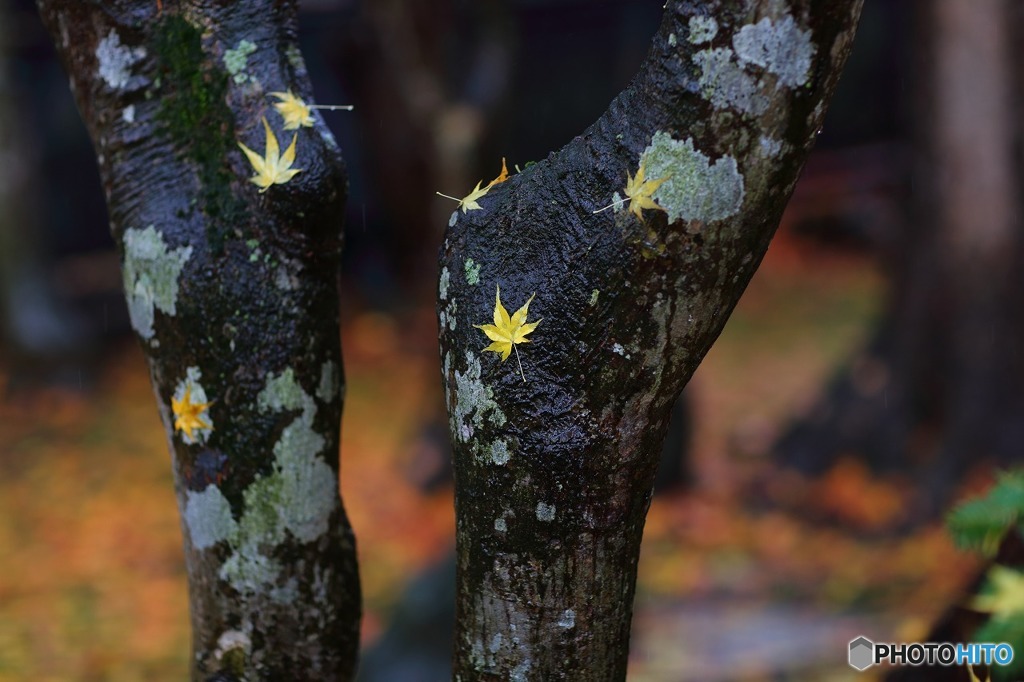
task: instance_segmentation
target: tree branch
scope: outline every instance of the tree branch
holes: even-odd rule
[[[516,679],[624,679],[640,538],[670,407],[721,329],[764,254],[814,138],[851,43],[860,9],[860,0],[831,1],[731,0],[696,2],[671,0],[647,59],[636,78],[591,128],[554,155],[491,189],[478,211],[453,213],[442,253],[439,305],[443,367],[455,454],[459,567],[455,673],[463,680]],[[527,381],[495,355],[481,352],[488,340],[472,325],[490,321],[496,286],[512,310],[536,292],[529,319],[543,318],[520,353]],[[662,210],[630,206],[594,215],[595,210],[626,197],[627,181],[643,168],[646,181],[663,180],[650,195]]]

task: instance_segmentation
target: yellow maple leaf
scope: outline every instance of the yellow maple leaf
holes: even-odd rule
[[[482,181],[480,181],[473,190],[459,201],[459,207],[465,213],[470,210],[478,210],[482,209],[477,200],[486,195],[490,189],[490,185],[481,188]]]
[[[185,443],[196,443],[195,431],[202,429],[213,429],[212,425],[204,414],[211,404],[210,402],[192,402],[192,383],[186,382],[183,395],[180,400],[172,396],[172,410],[175,417],[174,425],[175,431],[183,431]]]
[[[272,105],[284,118],[284,130],[297,130],[301,127],[311,127],[315,124],[311,113],[312,109],[333,110],[344,110],[351,111],[355,108],[351,105],[324,105],[308,104],[295,96],[290,90],[286,92],[274,92],[268,93],[281,101]]]
[[[646,180],[644,162],[642,158],[636,176],[631,176],[627,169],[627,184],[624,191],[630,201],[630,211],[643,223],[642,209],[666,210],[658,205],[652,195],[670,176],[666,176],[652,180]]]
[[[500,299],[500,285],[496,290],[495,306],[493,316],[494,324],[473,325],[482,330],[492,343],[482,350],[500,354],[503,363],[515,349],[522,379],[526,382],[516,344],[531,342],[525,337],[534,331],[542,320],[530,323],[526,322],[529,306],[536,294],[532,295],[523,306],[510,316]]]
[[[487,194],[494,185],[499,184],[507,180],[509,175],[506,165],[506,161],[503,156],[502,163],[502,169],[499,175],[490,182],[487,186],[481,187],[482,180],[478,182],[474,189],[467,195],[461,199],[448,195],[436,192],[440,196],[451,199],[459,203],[459,207],[465,213],[470,210],[479,210],[483,207],[479,206],[478,200]]]
[[[278,141],[264,116],[262,120],[266,133],[265,155],[261,156],[240,142],[238,144],[248,158],[255,172],[250,181],[260,187],[260,193],[264,192],[271,186],[275,184],[285,184],[303,169],[290,168],[295,160],[296,152],[297,132],[293,137],[291,143],[284,153],[280,154]]]
[[[270,92],[269,94],[279,99],[273,106],[284,118],[284,130],[296,130],[300,127],[313,127],[314,121],[311,113],[312,109],[303,100],[293,95],[291,91],[285,92]]]
[[[1006,619],[1012,616],[1018,616],[1024,612],[1024,573],[1013,569],[998,565],[993,565],[987,575],[988,593],[977,596],[971,604],[971,608],[977,611],[991,613],[994,620]]]

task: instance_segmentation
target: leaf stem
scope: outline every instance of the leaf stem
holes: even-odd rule
[[[354,105],[327,105],[309,104],[308,107],[312,109],[331,110],[339,110],[354,111]]]
[[[438,195],[442,197],[450,199],[458,202],[461,204],[462,202],[463,201],[455,197],[439,192],[434,192]]]
[[[513,343],[513,350],[515,351],[517,358],[517,362],[519,365],[520,372],[524,383],[526,383],[525,375],[523,372],[521,361],[517,346]]]
[[[592,211],[592,214],[597,214],[607,210],[614,207],[620,207],[624,204],[626,200],[622,199],[618,200],[609,205],[597,210]]]

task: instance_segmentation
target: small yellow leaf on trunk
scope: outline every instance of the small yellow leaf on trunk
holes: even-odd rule
[[[285,184],[303,169],[295,169],[291,167],[295,160],[296,152],[297,132],[293,137],[291,143],[284,153],[280,153],[278,141],[265,117],[262,120],[266,134],[265,155],[261,156],[240,142],[238,144],[247,157],[255,172],[250,181],[260,187],[261,194],[275,184]]]

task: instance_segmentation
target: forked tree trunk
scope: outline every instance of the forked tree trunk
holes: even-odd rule
[[[292,0],[194,2],[170,0],[39,0],[40,10],[71,77],[71,84],[97,150],[115,238],[123,254],[124,281],[132,322],[147,354],[158,407],[168,434],[185,542],[193,633],[193,680],[350,680],[358,641],[360,597],[353,536],[338,495],[338,442],[342,389],[336,281],[345,180],[339,149],[319,117],[296,131],[286,130],[269,92],[288,91],[309,101],[310,86],[296,41],[296,3]],[[255,173],[239,142],[263,155],[267,138],[263,117],[285,151],[295,135],[297,175],[262,192],[248,180]]]
[[[639,75],[592,128],[548,159],[493,187],[478,201],[480,209],[453,213],[441,257],[439,308],[442,360],[455,453],[458,561],[456,680],[615,680],[624,678],[640,539],[668,417],[674,400],[716,338],[765,251],[815,135],[849,49],[860,10],[860,0],[668,0],[662,25]],[[477,326],[493,321],[497,288],[510,312],[532,299],[525,322],[540,324],[506,361],[482,349],[491,342]],[[624,196],[628,173],[633,179],[642,167],[647,181],[664,180],[652,195],[662,210],[626,205],[598,214],[592,212]]]

